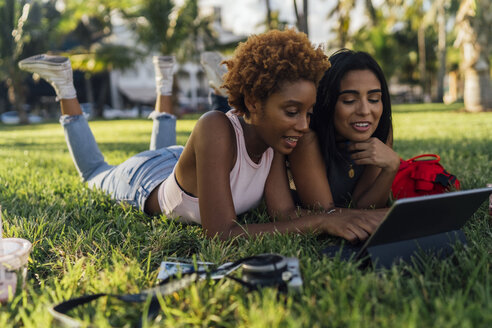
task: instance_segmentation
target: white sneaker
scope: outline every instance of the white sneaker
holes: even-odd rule
[[[227,89],[221,88],[221,86],[223,83],[223,76],[227,71],[227,67],[221,63],[224,59],[220,53],[216,52],[203,52],[201,55],[201,63],[209,80],[209,84],[215,91],[219,95],[223,96],[227,96]]]
[[[161,95],[172,95],[173,76],[173,72],[175,63],[175,56],[153,56],[153,61],[155,73],[156,89],[157,93]]]
[[[66,57],[41,54],[42,55],[37,55],[21,60],[18,64],[19,68],[36,74],[51,84],[55,90],[58,99],[71,99],[76,98],[76,91],[73,84],[73,77],[71,64],[68,58]]]

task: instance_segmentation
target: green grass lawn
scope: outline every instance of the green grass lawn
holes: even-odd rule
[[[185,257],[220,263],[259,253],[272,252],[299,257],[304,284],[303,292],[278,295],[275,290],[267,288],[251,294],[233,280],[224,280],[214,284],[204,281],[162,299],[160,316],[154,322],[143,322],[148,326],[184,327],[191,326],[252,327],[492,327],[492,280],[491,271],[492,235],[491,222],[485,203],[466,225],[465,230],[469,243],[467,248],[457,250],[457,258],[441,261],[429,258],[421,272],[403,264],[384,271],[359,270],[356,263],[324,258],[318,252],[331,243],[339,243],[339,239],[313,235],[273,235],[251,240],[243,238],[226,242],[206,239],[201,228],[195,225],[184,225],[168,220],[165,216],[150,218],[130,208],[116,204],[100,192],[91,191],[80,181],[66,147],[61,126],[54,122],[29,126],[0,126],[0,200],[3,210],[5,236],[25,238],[33,243],[25,291],[5,305],[0,305],[0,327],[19,326],[48,326],[54,324],[47,308],[54,303],[88,293],[132,293],[155,285],[159,263],[169,257]],[[420,104],[394,107],[395,150],[405,159],[423,153],[438,153],[443,166],[461,180],[463,189],[480,188],[492,182],[492,113],[468,114],[460,110],[461,105]],[[89,123],[109,164],[116,164],[136,153],[147,149],[152,123],[146,120],[122,120],[118,121],[96,121]],[[103,299],[71,314],[92,326],[134,326],[147,308],[145,304],[130,305],[114,300]],[[178,143],[184,144],[195,122],[191,119],[178,121]],[[265,213],[262,209],[250,212],[244,220],[251,223],[265,218]]]

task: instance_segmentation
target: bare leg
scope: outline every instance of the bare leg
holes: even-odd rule
[[[168,95],[164,95],[158,94],[156,99],[155,110],[159,113],[165,113],[174,114],[173,108],[172,97],[173,96]]]
[[[155,108],[154,112],[150,116],[153,120],[153,126],[150,144],[150,149],[154,150],[174,145],[176,144],[176,118],[174,114],[172,96],[173,72],[175,61],[174,56],[154,56],[153,59],[155,73],[156,87],[156,95],[157,93]]]
[[[68,58],[43,54],[27,58],[19,62],[19,67],[24,70],[35,73],[52,85],[60,102],[62,116],[60,122],[64,128],[67,144],[75,165],[81,177],[92,187],[102,188],[102,183],[107,175],[113,167],[107,164],[99,149],[92,133],[88,125],[76,96],[76,92],[73,83],[71,63]]]
[[[82,115],[83,113],[77,98],[72,98],[74,99],[60,99],[60,101],[61,111],[62,115],[70,115],[68,116]]]

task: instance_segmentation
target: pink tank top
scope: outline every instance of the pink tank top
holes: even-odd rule
[[[260,202],[263,196],[265,183],[269,173],[274,153],[272,148],[268,148],[263,154],[258,165],[252,161],[247,153],[242,127],[238,117],[229,112],[226,114],[235,130],[237,149],[237,158],[234,166],[230,173],[230,182],[233,201],[235,210],[237,215],[241,214],[257,206]],[[193,222],[201,224],[201,222],[198,199],[187,194],[180,188],[176,181],[174,169],[172,173],[160,186],[158,192],[158,199],[162,212],[170,218],[177,219],[184,222]]]

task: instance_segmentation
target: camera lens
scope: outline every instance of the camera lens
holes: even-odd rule
[[[259,286],[264,286],[279,285],[285,283],[282,274],[287,268],[287,262],[285,257],[275,254],[261,254],[243,263],[243,279],[248,283]]]

